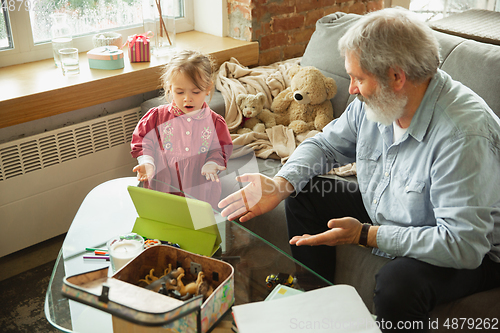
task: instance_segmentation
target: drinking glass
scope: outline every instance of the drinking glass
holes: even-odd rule
[[[65,48],[69,48],[73,47],[72,42],[71,28],[67,21],[69,15],[62,13],[55,13],[49,16],[53,19],[51,30],[52,44],[54,60],[56,67],[60,67],[61,64],[59,50]]]
[[[76,48],[66,48],[58,50],[60,54],[61,60],[61,66],[63,73],[63,75],[73,75],[78,74],[80,73],[78,53],[78,49]]]

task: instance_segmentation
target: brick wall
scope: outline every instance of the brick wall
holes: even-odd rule
[[[259,65],[267,65],[274,62],[302,56],[310,37],[315,29],[315,24],[318,19],[328,14],[338,11],[361,14],[384,8],[384,0],[228,0],[228,23],[229,27],[228,36],[248,41],[258,41],[260,49]]]

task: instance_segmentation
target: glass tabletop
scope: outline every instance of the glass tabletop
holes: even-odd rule
[[[109,262],[84,260],[85,248],[104,247],[107,240],[120,233],[127,233],[131,231],[138,215],[127,191],[128,186],[137,186],[136,177],[128,177],[108,181],[94,188],[83,201],[69,229],[54,267],[47,291],[45,305],[45,313],[48,320],[53,326],[64,332],[94,333],[99,332],[113,332],[111,315],[102,311],[68,299],[61,292],[64,277],[79,274],[109,266]],[[271,291],[266,284],[266,277],[272,274],[285,273],[296,278],[295,288],[306,291],[332,285],[331,283],[298,262],[284,252],[236,222],[225,221],[217,224],[222,238],[221,250],[215,255],[234,266],[234,283],[235,305],[265,300]]]

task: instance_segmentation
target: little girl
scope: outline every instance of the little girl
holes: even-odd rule
[[[213,86],[211,59],[195,51],[182,51],[173,56],[167,65],[161,78],[166,98],[172,103],[151,109],[142,118],[134,131],[131,144],[133,157],[138,159],[138,165],[133,168],[139,181],[144,181],[145,187],[164,192],[190,196],[209,203],[216,209],[221,193],[221,187],[218,176],[218,172],[226,169],[228,159],[232,152],[232,141],[224,118],[211,110],[205,102],[205,98],[211,94]]]

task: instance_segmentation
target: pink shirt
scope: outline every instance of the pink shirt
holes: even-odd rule
[[[220,199],[221,187],[219,182],[208,181],[201,173],[202,166],[208,162],[214,162],[221,166],[227,166],[227,162],[232,152],[232,141],[224,118],[211,110],[205,103],[201,111],[194,113],[185,114],[174,105],[164,105],[151,109],[142,117],[133,133],[131,145],[133,158],[143,155],[152,156],[155,162],[156,174],[151,184],[146,181],[145,186],[163,192],[179,194],[179,190],[197,199],[208,202],[215,208]]]

